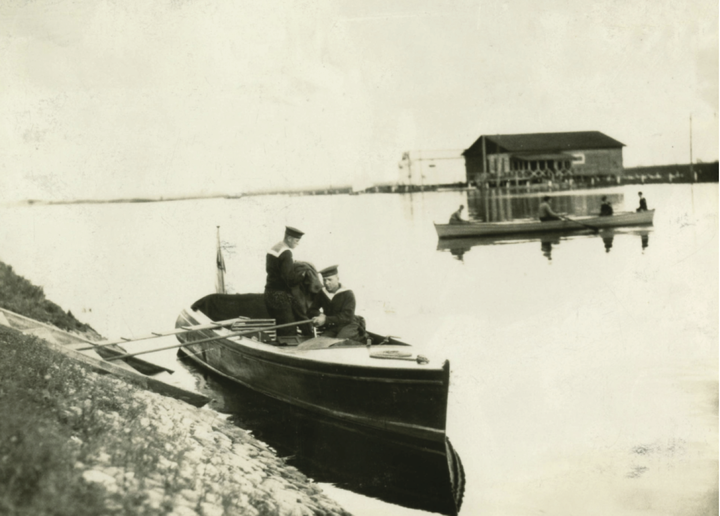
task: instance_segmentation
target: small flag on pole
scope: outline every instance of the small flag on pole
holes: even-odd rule
[[[224,276],[226,269],[221,247],[220,241],[219,230],[219,225],[217,228],[217,250],[216,263],[217,268],[216,287],[216,293],[225,293],[225,285]]]

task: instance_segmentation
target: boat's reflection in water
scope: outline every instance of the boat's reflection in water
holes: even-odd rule
[[[463,261],[466,253],[471,251],[473,247],[480,246],[535,242],[540,242],[540,249],[543,256],[551,261],[553,248],[563,241],[580,236],[600,238],[606,253],[611,252],[616,235],[635,235],[640,237],[641,252],[648,248],[650,230],[646,228],[641,229],[625,228],[608,228],[595,231],[590,229],[570,232],[552,232],[517,234],[498,236],[439,239],[437,249],[443,251],[449,251],[456,259]]]
[[[385,436],[324,418],[260,394],[229,380],[207,373],[187,359],[181,359],[201,382],[200,390],[214,399],[210,407],[221,413],[230,414],[229,420],[238,426],[251,431],[255,437],[273,447],[287,462],[318,482],[330,483],[344,489],[389,503],[415,509],[450,515],[458,514],[464,489],[464,474],[459,457],[448,442],[434,450],[412,448],[400,442],[391,441]]]

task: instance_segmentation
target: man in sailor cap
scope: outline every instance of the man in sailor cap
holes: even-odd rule
[[[354,294],[351,290],[344,288],[340,282],[337,265],[333,265],[320,271],[325,287],[317,296],[309,312],[313,324],[323,330],[323,336],[356,340],[363,342],[365,333],[365,322],[363,318],[355,315],[356,302]]]
[[[294,262],[292,251],[300,242],[303,232],[293,227],[286,226],[284,238],[268,251],[266,257],[266,267],[267,277],[264,294],[265,305],[269,313],[276,321],[278,325],[296,321],[292,306],[293,300],[291,289],[297,283],[299,279],[295,277]],[[277,329],[277,336],[294,336],[297,332],[297,328],[293,326]]]

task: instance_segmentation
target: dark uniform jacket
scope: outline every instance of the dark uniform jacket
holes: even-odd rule
[[[355,297],[352,291],[341,287],[334,295],[324,289],[317,295],[308,314],[311,318],[320,315],[320,309],[321,307],[326,318],[325,326],[329,328],[340,328],[354,322],[359,322],[355,316],[356,302]]]
[[[267,252],[266,259],[266,267],[267,277],[265,290],[290,292],[295,283],[294,262],[291,249],[285,246],[278,246],[276,245]]]

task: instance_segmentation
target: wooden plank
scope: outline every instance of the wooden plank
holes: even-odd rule
[[[93,342],[87,339],[60,329],[56,327],[21,315],[6,309],[0,308],[0,312],[5,316],[5,320],[9,322],[9,326],[25,333],[31,333],[46,332],[52,335],[52,340],[62,345],[69,346],[76,346],[80,343]],[[163,372],[173,373],[172,369],[140,359],[133,359],[128,361],[129,365],[146,374],[157,374]],[[126,353],[126,351],[119,348],[108,350],[108,355],[114,354],[115,355]],[[96,346],[83,348],[74,350],[79,351],[92,349],[97,353]]]
[[[197,407],[203,406],[209,402],[210,398],[202,394],[184,389],[164,382],[155,378],[145,376],[124,364],[120,365],[112,363],[80,353],[60,344],[42,339],[48,347],[72,359],[89,366],[94,371],[103,374],[111,374],[117,377],[129,380],[147,390],[166,396],[175,398]]]

